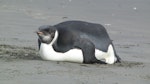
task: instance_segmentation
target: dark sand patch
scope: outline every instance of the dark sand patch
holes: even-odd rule
[[[38,53],[36,49],[29,47],[20,47],[8,45],[2,44],[0,46],[0,59],[3,60],[8,61],[8,62],[13,60],[22,59],[32,60],[36,60],[40,59],[40,56],[39,58]]]

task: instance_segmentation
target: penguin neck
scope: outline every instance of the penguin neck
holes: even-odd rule
[[[51,42],[51,43],[47,44],[51,46],[57,41],[58,35],[58,31],[56,29],[55,34],[55,35],[52,41]]]

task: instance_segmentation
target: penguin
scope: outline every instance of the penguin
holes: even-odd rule
[[[96,63],[103,64],[112,64],[121,62],[121,59],[117,54],[111,39],[110,38],[105,28],[101,24],[93,23],[82,21],[66,21],[52,26],[50,25],[46,25],[40,26],[38,32],[37,30],[39,49],[39,53],[42,59],[46,60],[57,61],[65,61],[90,64]]]

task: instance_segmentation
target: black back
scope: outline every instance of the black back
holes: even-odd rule
[[[59,35],[57,43],[57,47],[56,48],[61,45],[62,50],[61,48],[60,50],[60,46],[58,52],[59,51],[64,51],[64,52],[68,50],[73,47],[72,45],[74,41],[76,41],[81,38],[87,39],[91,41],[95,46],[95,48],[96,48],[105,52],[107,51],[109,45],[112,44],[112,43],[107,33],[107,32],[103,26],[99,24],[91,23],[80,21],[65,21],[67,22],[63,22],[53,26],[56,27],[59,32]]]

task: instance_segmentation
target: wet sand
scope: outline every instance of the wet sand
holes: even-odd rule
[[[150,1],[148,0],[112,0],[1,0],[0,3],[0,58],[0,84],[52,84],[89,84],[150,84],[150,60],[149,62],[150,56],[150,30],[149,26],[150,18]],[[39,26],[46,24],[53,25],[66,20],[79,20],[91,22],[95,23],[99,23],[105,26],[115,46],[116,50],[118,54],[122,59],[122,63],[118,64],[110,65],[88,64],[83,64],[64,62],[60,62],[44,61],[39,57],[37,43],[37,37],[35,33]]]

